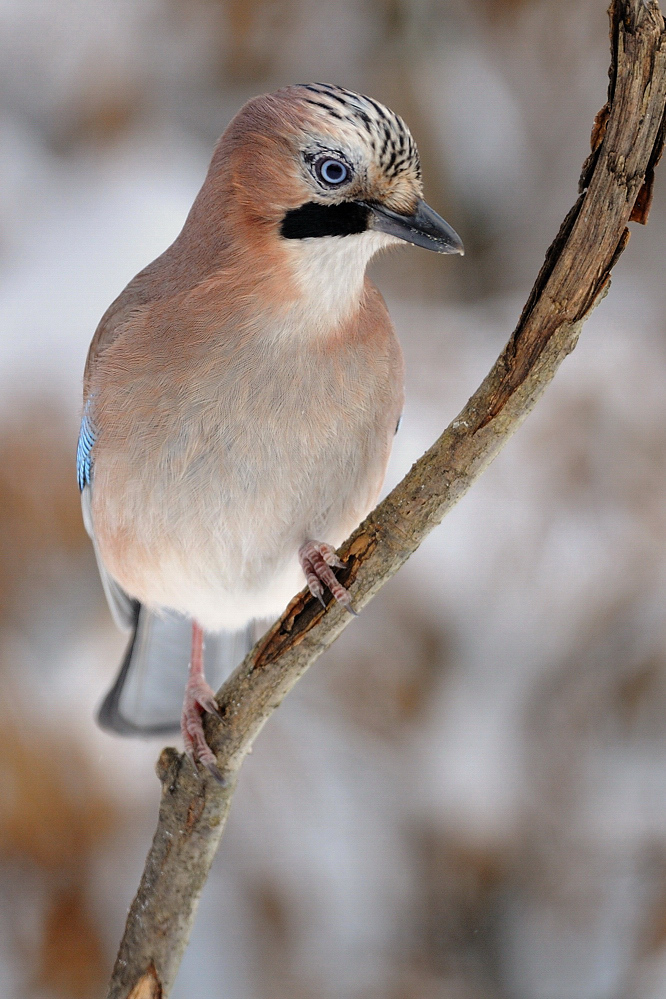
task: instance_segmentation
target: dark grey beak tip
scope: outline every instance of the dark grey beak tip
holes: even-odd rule
[[[404,215],[393,211],[379,204],[368,202],[364,203],[371,213],[369,225],[371,229],[389,234],[413,244],[441,253],[464,255],[464,247],[461,238],[449,224],[421,199],[413,215]]]
[[[465,256],[465,249],[462,240],[452,228],[451,232],[452,236],[450,246],[449,246],[439,252],[442,252],[463,256]]]

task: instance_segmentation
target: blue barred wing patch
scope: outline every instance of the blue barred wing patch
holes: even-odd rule
[[[95,443],[96,437],[90,414],[91,400],[89,399],[84,409],[78,442],[76,459],[78,487],[81,491],[92,482],[92,450]]]

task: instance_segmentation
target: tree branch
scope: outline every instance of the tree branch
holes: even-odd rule
[[[647,222],[655,169],[663,147],[666,98],[666,37],[658,0],[613,0],[611,7],[611,65],[608,103],[594,121],[591,154],[583,167],[579,196],[548,252],[517,327],[487,377],[458,416],[388,497],[376,508],[339,551],[347,566],[340,578],[351,590],[355,606],[361,609],[395,573],[472,484],[528,415],[563,360],[574,349],[583,323],[610,285],[610,271],[629,240],[628,221]],[[351,620],[339,605],[329,604],[325,613],[308,592],[301,592],[220,690],[218,698],[223,720],[207,717],[207,736],[227,782],[221,787],[206,775],[197,779],[188,761],[173,749],[163,750],[156,768],[163,787],[158,825],[135,900],[131,907],[108,993],[109,999],[154,999],[168,996],[187,943],[199,898],[224,828],[240,765],[266,720],[310,665],[332,644]]]

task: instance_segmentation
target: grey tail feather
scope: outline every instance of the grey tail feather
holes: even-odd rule
[[[191,645],[191,620],[171,612],[156,613],[137,603],[133,632],[116,680],[103,701],[97,716],[98,723],[105,730],[128,736],[162,736],[180,731],[180,713],[189,668]],[[255,642],[256,627],[253,622],[240,632],[210,633],[205,635],[204,658],[206,678],[215,690],[242,660]]]

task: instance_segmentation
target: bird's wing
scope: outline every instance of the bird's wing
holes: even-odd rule
[[[126,632],[134,629],[138,613],[139,603],[128,595],[125,591],[108,572],[100,556],[95,536],[91,513],[92,491],[92,484],[85,484],[81,494],[81,498],[84,526],[93,543],[98,569],[107,601],[115,622],[119,629]]]
[[[99,709],[98,720],[101,728],[125,735],[160,735],[177,731],[188,672],[191,648],[191,620],[170,611],[153,612],[131,597],[108,572],[99,553],[91,510],[93,483],[93,451],[96,435],[90,400],[84,409],[77,451],[77,475],[80,488],[84,525],[92,541],[103,587],[114,621],[121,630],[132,633],[118,676]],[[262,626],[253,624],[241,631],[232,633],[207,634],[205,638],[205,662],[207,680],[215,690],[242,660],[261,632]]]
[[[85,406],[82,418],[76,456],[78,485],[81,491],[82,514],[85,528],[92,541],[99,571],[105,594],[114,620],[119,628],[124,631],[134,630],[138,612],[138,605],[109,574],[101,558],[97,544],[91,510],[93,481],[93,450],[96,438],[96,433],[92,411],[93,400],[89,398]]]

